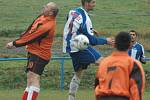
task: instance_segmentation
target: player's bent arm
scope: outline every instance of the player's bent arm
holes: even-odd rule
[[[144,48],[141,44],[141,50],[140,61],[142,64],[146,64],[144,51]]]
[[[133,68],[130,74],[130,84],[129,82],[130,86],[130,100],[142,100],[142,96],[144,91],[145,85],[145,78],[144,71],[140,63],[140,62],[135,61],[134,64]]]
[[[97,69],[95,80],[95,87],[96,89],[97,85],[99,85],[99,71]]]
[[[100,72],[100,67],[98,67],[98,69],[96,73],[95,84],[95,94],[96,100],[99,100],[99,86],[100,85],[99,78],[100,74],[99,70]]]
[[[28,39],[28,40],[24,38],[25,39],[18,39],[14,41],[13,40],[13,44],[16,48],[17,47],[25,46],[25,45],[33,43],[39,40],[40,40],[48,35],[48,32],[47,32],[43,33],[43,34],[31,39]]]
[[[37,41],[42,39],[43,38],[47,36],[50,28],[48,27],[52,27],[47,25],[47,24],[40,26],[37,30],[30,34],[31,33],[26,33],[28,34],[24,35],[18,39],[14,41],[13,40],[13,45],[16,47],[24,46],[28,44],[30,44]]]

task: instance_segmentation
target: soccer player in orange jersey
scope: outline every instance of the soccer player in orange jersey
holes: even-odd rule
[[[116,51],[115,51],[109,56],[105,58],[101,61],[97,72],[95,84],[95,90],[96,100],[142,100],[142,96],[144,91],[145,83],[145,78],[144,71],[142,67],[140,62],[132,58],[128,55],[128,49],[130,48],[131,44],[131,36],[126,32],[121,32],[116,36],[115,41],[115,45]]]
[[[37,97],[40,90],[40,77],[44,69],[44,68],[48,63],[51,57],[51,49],[53,41],[56,25],[56,16],[58,12],[58,8],[56,4],[52,2],[51,2],[47,4],[46,4],[42,10],[40,14],[33,22],[23,34],[21,34],[20,38],[17,39],[17,40],[7,43],[6,47],[8,48],[25,46],[28,53],[28,59],[26,73],[27,71],[27,86],[22,97],[22,100],[36,100]]]

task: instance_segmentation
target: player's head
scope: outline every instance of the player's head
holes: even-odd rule
[[[81,0],[82,5],[85,9],[89,11],[92,10],[94,9],[92,8],[94,8],[96,4],[96,0]]]
[[[42,10],[42,12],[41,13],[46,16],[57,16],[59,10],[57,6],[54,2],[50,2],[46,4]]]
[[[115,38],[115,46],[117,50],[122,51],[126,51],[130,48],[131,44],[131,37],[128,32],[120,32],[120,34],[119,32]]]
[[[131,34],[132,42],[136,42],[138,34],[135,30],[130,30],[129,32],[130,36]]]

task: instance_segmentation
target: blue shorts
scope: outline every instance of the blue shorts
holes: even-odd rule
[[[89,47],[85,50],[79,51],[80,52],[70,53],[70,57],[71,56],[74,69],[75,73],[76,72],[80,69],[87,69],[88,65],[92,64],[90,63],[95,63],[101,56],[101,55],[96,49]]]

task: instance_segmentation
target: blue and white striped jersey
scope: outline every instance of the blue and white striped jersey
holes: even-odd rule
[[[78,52],[79,50],[75,48],[71,41],[76,35],[83,34],[87,36],[89,40],[91,46],[92,45],[100,45],[107,44],[107,42],[106,38],[102,38],[96,37],[94,36],[92,23],[90,18],[87,12],[81,7],[77,8],[73,10],[70,10],[67,21],[64,28],[63,37],[63,51],[64,53],[69,52]]]
[[[140,43],[136,42],[132,47],[132,48],[128,50],[128,54],[133,58],[137,60],[140,60],[141,58],[145,58],[144,52],[144,48]]]

